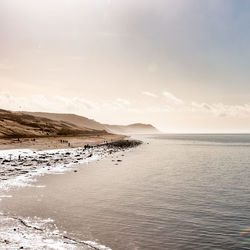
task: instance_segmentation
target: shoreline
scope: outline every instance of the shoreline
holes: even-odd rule
[[[24,149],[43,150],[56,149],[73,148],[82,147],[87,144],[93,146],[106,142],[107,143],[124,139],[128,136],[123,135],[113,134],[104,134],[102,135],[98,135],[76,136],[67,136],[45,137],[22,138],[0,138],[0,150],[20,149]]]
[[[43,150],[43,151],[27,149],[18,149],[0,150],[1,171],[0,176],[0,203],[2,198],[12,198],[8,194],[9,190],[14,187],[22,187],[29,186],[40,187],[35,185],[36,178],[48,174],[60,174],[66,171],[72,171],[77,172],[77,168],[81,164],[88,163],[92,161],[99,160],[113,154],[125,151],[141,144],[141,142],[133,140],[118,140],[102,144],[98,144],[94,146],[89,145],[85,147]],[[47,243],[53,249],[101,249],[109,250],[111,249],[95,242],[76,240],[68,237],[57,230],[51,219],[45,221],[38,218],[33,219],[27,218],[22,218],[0,213],[1,226],[0,231],[0,245],[1,249],[6,249],[23,247],[23,249],[30,249],[30,244],[37,249],[44,249]]]

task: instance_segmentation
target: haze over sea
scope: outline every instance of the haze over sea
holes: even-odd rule
[[[45,188],[28,187],[12,191],[13,198],[4,200],[1,204],[2,210],[23,216],[38,216],[44,218],[52,218],[61,230],[65,230],[72,236],[85,240],[97,241],[115,250],[130,250],[196,249],[250,249],[250,234],[241,233],[250,227],[250,135],[208,135],[204,134],[166,135],[150,135],[136,136],[145,142],[142,146],[114,157],[80,166],[77,173],[72,172],[61,175],[47,175],[39,179],[38,185],[46,185]],[[121,162],[116,161],[121,158]]]

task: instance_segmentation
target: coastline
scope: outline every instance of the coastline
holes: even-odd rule
[[[19,149],[24,149],[43,150],[56,149],[73,148],[82,147],[87,144],[93,146],[107,142],[111,142],[127,138],[125,135],[111,134],[104,134],[102,135],[97,135],[75,136],[67,136],[45,137],[23,138],[18,139],[16,138],[7,138],[9,139],[0,138],[0,150]]]
[[[1,171],[0,192],[0,203],[2,198],[12,198],[8,193],[11,188],[18,187],[30,186],[39,187],[35,185],[36,177],[42,176],[46,174],[59,174],[68,171],[72,171],[77,172],[77,167],[81,164],[86,163],[104,158],[109,155],[124,151],[142,143],[134,140],[118,140],[119,136],[116,140],[109,138],[111,142],[105,141],[105,143],[99,144],[96,141],[94,146],[90,145],[83,147],[60,149],[61,148],[47,150],[21,149],[16,149],[0,150]],[[19,248],[28,249],[44,249],[47,245],[54,249],[104,249],[109,250],[110,248],[98,244],[94,242],[71,239],[61,232],[59,232],[51,219],[43,220],[36,218],[22,218],[15,216],[0,213],[0,219],[1,223],[0,234],[0,245],[1,249]]]

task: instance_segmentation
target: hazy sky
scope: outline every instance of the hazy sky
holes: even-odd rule
[[[6,109],[76,113],[107,123],[126,124],[134,122],[150,123],[168,132],[250,132],[250,1],[245,0],[71,0],[0,0],[0,107]]]

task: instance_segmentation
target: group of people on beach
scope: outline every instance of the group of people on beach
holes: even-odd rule
[[[60,143],[64,143],[68,144],[68,148],[69,147],[71,146],[70,142],[66,141],[68,140],[62,140],[61,138]]]

